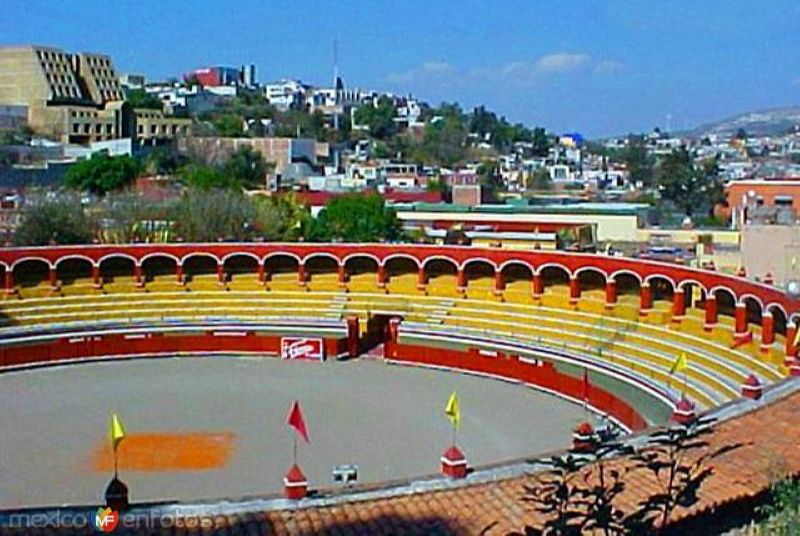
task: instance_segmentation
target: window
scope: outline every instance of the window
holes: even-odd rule
[[[789,207],[793,206],[793,196],[787,195],[776,195],[773,200],[774,205],[780,207]]]

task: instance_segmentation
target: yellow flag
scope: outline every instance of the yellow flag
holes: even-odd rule
[[[110,422],[109,435],[112,447],[115,451],[120,442],[124,439],[125,435],[125,431],[123,426],[121,422],[116,413],[112,412]]]
[[[682,352],[673,364],[671,368],[670,373],[671,374],[685,370],[688,368],[688,360],[686,354]]]
[[[795,336],[793,341],[793,345],[797,347],[799,344],[800,346],[800,329],[798,329]]]
[[[797,256],[793,256],[791,260],[791,269],[793,270],[797,267],[797,263],[798,259]]]
[[[449,417],[455,428],[459,428],[460,424],[460,407],[458,397],[455,391],[449,396],[445,410],[445,414]]]

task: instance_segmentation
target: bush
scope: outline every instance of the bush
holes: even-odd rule
[[[69,187],[81,191],[88,191],[99,195],[103,195],[110,191],[120,189],[131,184],[141,171],[140,164],[134,159],[127,155],[112,157],[105,153],[95,153],[88,159],[80,160],[70,167],[65,176],[65,184]]]
[[[94,235],[92,222],[86,214],[77,197],[69,196],[54,200],[47,200],[27,204],[23,210],[20,223],[15,234],[15,241],[17,245],[28,246],[38,246],[56,244],[83,244],[91,242]]]

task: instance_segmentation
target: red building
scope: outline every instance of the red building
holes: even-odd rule
[[[238,68],[216,66],[214,67],[202,68],[191,71],[183,75],[184,82],[190,83],[195,82],[207,87],[213,87],[233,85],[237,85],[241,80],[241,73]]]

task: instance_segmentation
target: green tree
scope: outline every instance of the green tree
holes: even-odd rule
[[[643,136],[639,135],[631,135],[628,140],[628,144],[620,154],[619,159],[625,164],[631,179],[635,183],[640,183],[647,187],[651,186],[653,182],[653,172],[654,164],[653,160],[648,154]]]
[[[264,188],[266,176],[272,166],[265,161],[260,152],[254,150],[248,146],[243,146],[233,153],[223,165],[222,173],[231,180],[247,188]]]
[[[112,157],[105,153],[95,153],[88,159],[82,159],[75,163],[67,172],[65,178],[65,183],[68,187],[82,191],[89,191],[99,195],[103,195],[110,191],[119,189],[129,185],[140,173],[141,167],[136,160],[126,155]]]
[[[116,194],[110,194],[106,196],[98,211],[102,218],[103,224],[99,236],[102,243],[128,243],[147,240],[154,241],[155,237],[148,229],[147,222],[156,221],[162,221],[167,218],[166,209],[163,205],[152,202],[134,192],[127,191]]]
[[[86,244],[92,241],[94,234],[93,229],[94,225],[82,207],[78,196],[62,196],[57,199],[32,200],[22,211],[20,223],[16,230],[14,238],[17,245],[26,246],[39,246],[55,244]]]
[[[499,173],[497,161],[488,159],[481,162],[477,169],[480,184],[482,188],[482,192],[485,198],[495,202],[499,199],[499,193],[503,190],[504,186],[502,179]]]
[[[255,219],[255,209],[249,199],[240,191],[191,188],[185,192],[180,201],[172,207],[170,218],[174,223],[174,228],[177,236],[186,241],[202,242],[224,240],[246,240],[252,237],[253,231],[252,223]]]
[[[757,525],[763,530],[763,534],[774,534],[791,535],[800,534],[800,484],[795,480],[787,478],[777,481],[771,488],[771,501],[766,505],[758,509],[758,513],[766,517]]]
[[[432,178],[428,180],[426,186],[426,190],[432,192],[437,192],[445,195],[448,191],[448,186],[445,180],[440,177],[436,178]]]
[[[196,163],[192,163],[183,167],[179,172],[179,176],[183,183],[188,186],[200,189],[208,190],[213,189],[242,189],[242,183],[232,176],[226,173],[218,167],[213,165],[207,165]]]
[[[717,164],[715,159],[709,159],[697,165],[689,151],[685,147],[675,150],[660,161],[656,175],[659,190],[663,199],[671,203],[679,210],[688,216],[698,213],[711,211],[714,205],[723,199],[723,186],[719,177]]]
[[[372,137],[383,140],[395,134],[397,130],[394,120],[396,116],[396,111],[391,99],[383,97],[374,105],[364,105],[359,107],[354,114],[354,120],[358,124],[367,126]]]
[[[439,109],[432,120],[425,127],[422,144],[418,146],[414,152],[416,159],[430,163],[446,166],[452,166],[465,160],[467,156],[467,130],[460,109],[457,104],[443,104]]]
[[[316,219],[308,222],[304,233],[307,239],[314,241],[330,241],[367,242],[390,241],[398,240],[402,236],[401,224],[396,215],[395,211],[386,207],[382,195],[354,193],[356,194],[347,194],[333,198],[320,213]]]
[[[303,228],[311,218],[309,210],[301,204],[293,192],[281,195],[268,197],[259,195],[253,196],[251,200],[255,209],[253,228],[255,236],[272,241],[294,241],[300,237]]]
[[[132,89],[127,92],[125,99],[131,106],[133,108],[155,109],[159,110],[163,110],[163,103],[157,96],[149,94],[144,89]]]
[[[242,137],[244,134],[243,126],[244,120],[240,115],[229,113],[228,113],[217,116],[212,122],[214,128],[217,134],[222,137]]]
[[[187,164],[187,158],[179,154],[171,147],[156,147],[146,155],[142,163],[142,172],[151,175],[170,175],[176,173],[182,165]]]

